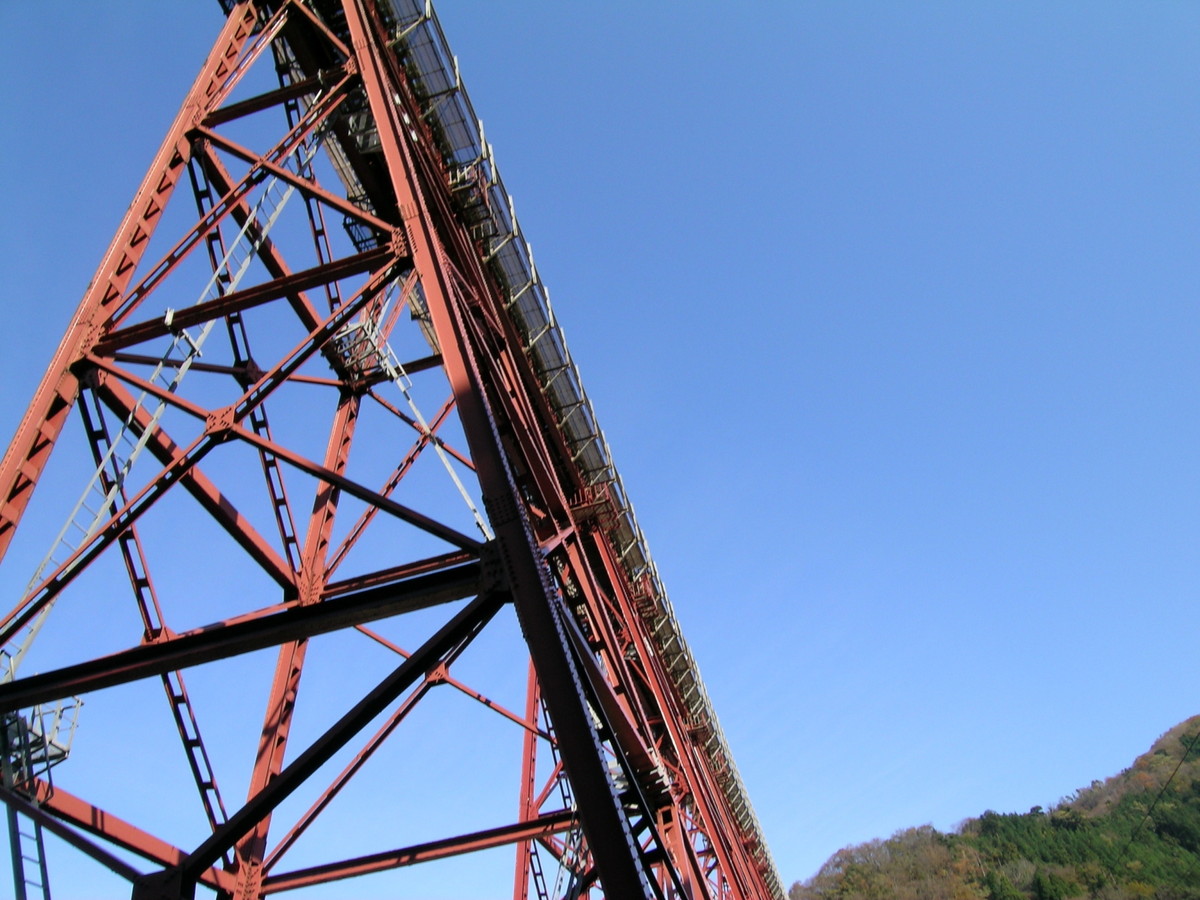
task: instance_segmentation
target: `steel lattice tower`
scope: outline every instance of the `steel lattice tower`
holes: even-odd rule
[[[0,465],[0,555],[25,540],[51,548],[0,622],[0,739],[18,896],[49,896],[43,838],[50,833],[130,882],[133,898],[262,897],[429,862],[510,847],[503,890],[515,897],[776,898],[784,893],[696,667],[681,635],[437,19],[423,0],[228,0],[226,21],[100,265]],[[112,756],[112,782],[77,788],[66,760],[83,695],[84,719],[159,694],[152,714],[177,738],[173,765],[154,784],[156,815],[134,819]],[[450,780],[440,796],[471,796],[468,806],[413,806],[438,777]],[[248,751],[232,776],[210,733]],[[330,715],[304,717],[306,688]],[[67,490],[79,502],[32,516]],[[509,800],[497,810],[482,805],[492,787]],[[217,710],[200,699],[224,691]]]

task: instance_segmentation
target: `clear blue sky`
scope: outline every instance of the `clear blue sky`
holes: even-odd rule
[[[439,13],[593,400],[786,882],[808,877],[837,848],[928,821],[942,829],[987,809],[1021,812],[1123,768],[1163,730],[1200,710],[1198,387],[1200,188],[1200,7],[1189,3],[510,3],[441,0]],[[10,432],[221,19],[217,2],[143,3],[0,6],[4,75],[0,238],[7,330],[0,370],[0,431]]]

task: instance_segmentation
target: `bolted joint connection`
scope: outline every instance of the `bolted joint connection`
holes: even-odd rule
[[[481,565],[479,594],[510,591],[510,589],[501,546],[494,538],[483,545],[479,556]]]
[[[205,425],[205,434],[214,439],[221,442],[229,440],[233,437],[233,431],[236,427],[234,406],[228,406],[221,409],[212,411],[207,415]]]

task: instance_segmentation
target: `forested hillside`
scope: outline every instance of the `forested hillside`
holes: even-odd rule
[[[985,813],[964,823],[956,833],[944,834],[927,825],[905,830],[886,840],[877,840],[839,851],[807,882],[794,884],[789,893],[791,900],[1063,900],[1080,897],[1096,900],[1200,900],[1200,715],[1173,727],[1127,770],[1104,781],[1095,781],[1050,809],[1036,807],[1023,814]]]

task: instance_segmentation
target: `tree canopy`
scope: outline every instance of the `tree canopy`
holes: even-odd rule
[[[1125,772],[1076,791],[1048,811],[1038,806],[1025,813],[985,813],[962,824],[955,833],[945,834],[927,825],[906,829],[889,838],[846,848],[833,855],[812,879],[792,885],[790,900],[1117,900],[1200,900],[1200,715],[1169,730]]]

